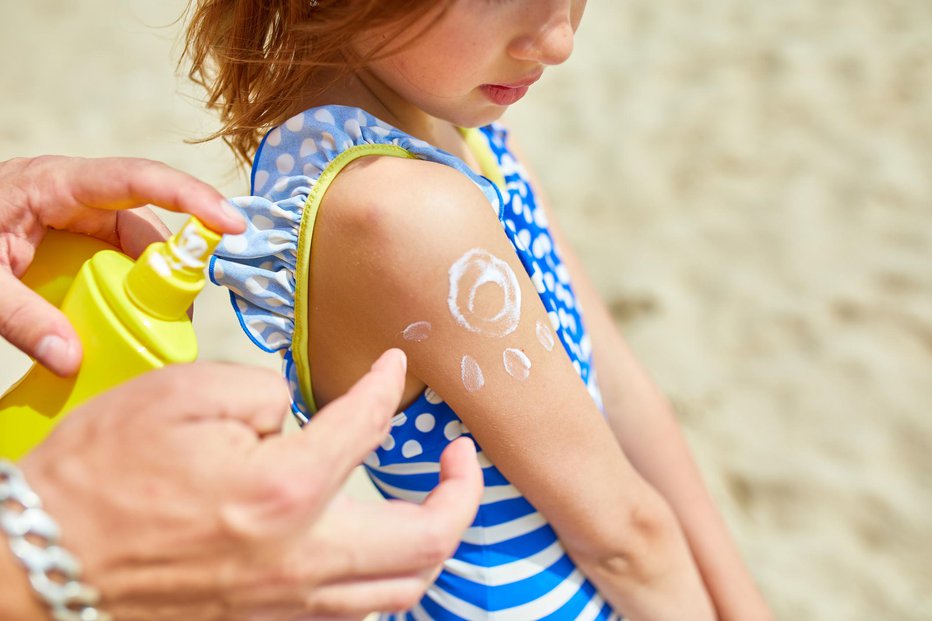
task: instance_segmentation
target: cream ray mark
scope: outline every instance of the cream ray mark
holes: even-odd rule
[[[511,348],[507,348],[503,353],[503,362],[506,372],[514,378],[523,381],[529,377],[532,364],[527,355],[522,350]]]
[[[477,361],[466,354],[461,361],[461,375],[463,384],[468,393],[472,393],[476,392],[484,386],[484,377],[481,369]]]
[[[418,321],[407,326],[402,333],[403,338],[408,341],[421,342],[425,341],[429,338],[432,327],[430,323],[425,321]]]
[[[555,343],[554,335],[550,329],[541,321],[537,321],[536,326],[536,332],[537,338],[540,343],[548,352],[553,350]]]
[[[460,326],[472,332],[489,337],[502,337],[514,332],[520,320],[521,294],[520,287],[515,273],[507,263],[482,249],[474,248],[466,253],[452,265],[449,271],[449,287],[448,304],[451,314]],[[480,287],[487,284],[497,285],[503,292],[502,307],[492,314],[480,313],[475,308],[476,296]]]

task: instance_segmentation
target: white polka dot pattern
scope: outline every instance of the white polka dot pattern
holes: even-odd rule
[[[429,432],[434,429],[436,420],[433,415],[429,413],[425,413],[418,416],[415,420],[415,425],[418,430],[425,433]]]
[[[421,455],[423,452],[423,448],[417,440],[407,440],[402,447],[402,454],[404,457],[409,459]]]

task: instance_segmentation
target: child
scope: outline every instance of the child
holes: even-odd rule
[[[620,339],[604,307],[550,217],[534,181],[518,161],[505,129],[495,122],[550,67],[567,59],[586,2],[579,0],[199,0],[187,35],[192,77],[205,86],[225,125],[219,133],[243,160],[253,160],[252,196],[236,201],[251,223],[244,235],[226,239],[212,265],[212,279],[228,287],[243,329],[260,348],[284,353],[284,373],[292,385],[295,414],[303,421],[344,390],[388,347],[404,348],[410,362],[402,407],[389,434],[365,462],[372,480],[386,497],[420,501],[436,485],[439,455],[454,438],[468,434],[481,449],[486,489],[476,521],[423,600],[409,611],[384,618],[413,619],[714,619],[770,618],[706,492],[670,412]]]

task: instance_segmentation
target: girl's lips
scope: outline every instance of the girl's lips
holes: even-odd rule
[[[480,89],[490,101],[498,105],[505,106],[512,105],[521,99],[529,91],[529,85],[519,86],[487,85],[480,86]]]

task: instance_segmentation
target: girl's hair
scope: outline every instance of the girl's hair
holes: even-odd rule
[[[249,164],[263,132],[298,112],[303,102],[324,90],[377,56],[395,51],[408,41],[396,41],[401,32],[413,22],[444,3],[436,0],[193,0],[193,12],[187,28],[182,60],[190,62],[188,76],[207,91],[206,106],[219,112],[223,127],[200,141],[221,137],[243,163]],[[349,45],[355,34],[371,28],[395,27],[364,58]]]

